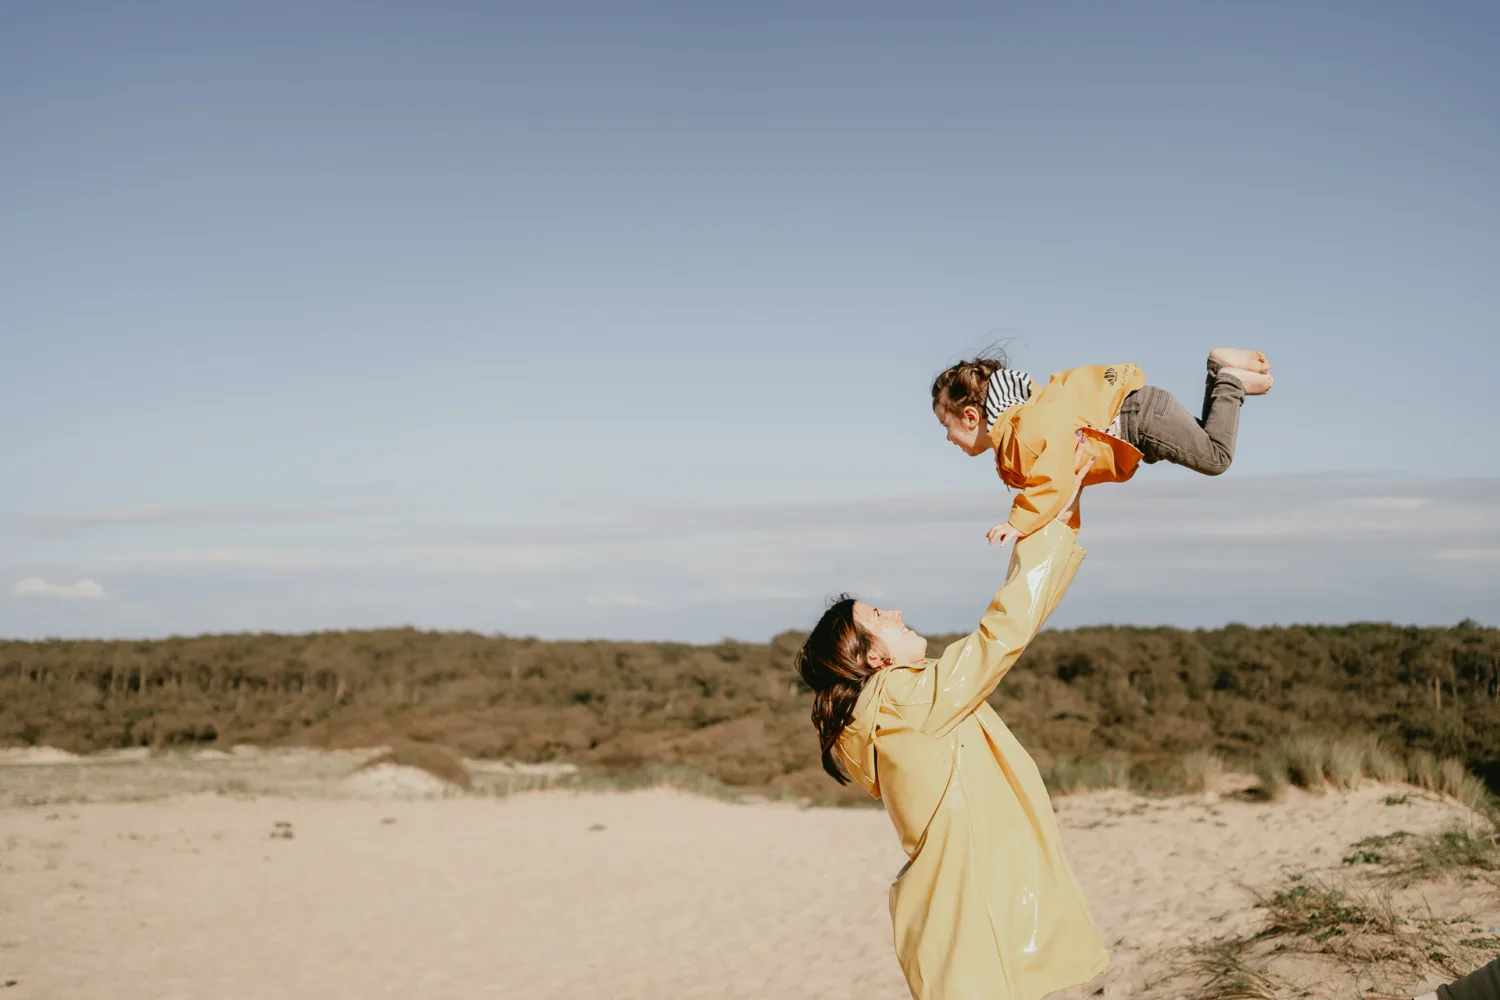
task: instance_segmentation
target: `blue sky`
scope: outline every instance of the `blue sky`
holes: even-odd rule
[[[141,4],[10,5],[0,12],[0,469],[0,635],[118,635],[407,625],[563,636],[758,638],[811,621],[827,595],[852,587],[935,631],[968,627],[1004,568],[981,537],[1009,504],[989,465],[951,449],[926,405],[929,378],[961,354],[1006,337],[1017,366],[1039,375],[1080,364],[1136,360],[1153,382],[1196,401],[1206,349],[1223,343],[1264,348],[1277,364],[1277,390],[1246,405],[1235,468],[1216,481],[1159,466],[1085,497],[1086,566],[1055,622],[1500,621],[1500,463],[1492,437],[1500,304],[1500,10],[1485,4],[641,4]]]

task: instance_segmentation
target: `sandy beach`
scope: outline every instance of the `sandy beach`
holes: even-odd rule
[[[13,1000],[169,1000],[173,998],[533,997],[578,1000],[674,997],[900,1000],[907,995],[889,940],[886,887],[904,861],[883,811],[721,801],[664,789],[624,793],[535,792],[505,796],[441,795],[412,783],[406,795],[202,793],[139,801],[12,804],[0,809],[0,974]],[[1199,796],[1156,800],[1113,791],[1060,798],[1057,808],[1072,862],[1112,954],[1111,969],[1099,980],[1066,996],[1168,996],[1174,988],[1160,985],[1185,945],[1252,927],[1251,892],[1289,869],[1337,869],[1350,844],[1374,834],[1437,830],[1464,818],[1460,807],[1429,795],[1369,783],[1349,794],[1292,794],[1278,804]],[[11,765],[8,780],[45,784],[62,769]],[[89,779],[127,788],[131,766],[121,762]]]

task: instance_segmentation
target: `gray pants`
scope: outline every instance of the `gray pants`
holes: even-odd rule
[[[1438,987],[1436,992],[1440,1000],[1495,1000],[1500,997],[1500,959],[1496,959],[1479,969],[1450,984]]]
[[[1245,395],[1245,386],[1235,377],[1219,372],[1222,366],[1210,359],[1201,419],[1193,417],[1175,397],[1159,387],[1148,385],[1126,396],[1119,412],[1121,438],[1139,449],[1146,463],[1166,461],[1209,475],[1219,475],[1228,469],[1233,459],[1241,405]]]

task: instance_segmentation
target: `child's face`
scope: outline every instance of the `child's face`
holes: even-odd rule
[[[971,456],[978,456],[987,452],[989,448],[988,436],[982,429],[983,422],[978,407],[966,406],[956,413],[940,407],[935,407],[934,412],[947,431],[947,440]]]

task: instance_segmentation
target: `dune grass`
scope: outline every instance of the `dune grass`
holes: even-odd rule
[[[678,765],[648,764],[633,770],[613,773],[586,769],[563,772],[484,772],[476,776],[475,791],[480,794],[500,797],[538,791],[601,792],[618,791],[636,791],[655,788],[668,788],[725,802],[746,801],[747,793],[694,768]],[[779,798],[775,794],[760,797]]]
[[[1327,740],[1311,735],[1297,735],[1273,744],[1258,757],[1256,771],[1263,791],[1270,799],[1280,798],[1289,786],[1317,792],[1330,788],[1347,791],[1364,778],[1390,783],[1404,782],[1454,800],[1481,814],[1494,814],[1495,803],[1484,783],[1456,759],[1439,760],[1423,750],[1406,755],[1372,740]]]
[[[1363,743],[1362,766],[1364,774],[1376,781],[1395,784],[1407,781],[1408,771],[1407,765],[1400,755],[1374,739],[1369,739]]]
[[[1325,764],[1329,757],[1329,744],[1313,736],[1295,736],[1282,742],[1282,753],[1289,783],[1298,787],[1308,789],[1321,789],[1325,783]]]
[[[446,748],[433,744],[404,742],[362,764],[359,771],[383,764],[393,764],[417,767],[447,782],[477,793],[502,797],[523,792],[550,790],[567,790],[583,792],[630,791],[654,788],[669,788],[726,802],[744,801],[743,792],[695,768],[680,765],[650,764],[625,772],[605,772],[587,769],[495,772],[485,768],[475,775],[461,758]]]
[[[1494,943],[1468,937],[1479,929],[1463,918],[1441,918],[1414,904],[1398,904],[1387,888],[1350,883],[1339,884],[1309,876],[1293,875],[1280,887],[1260,896],[1256,903],[1266,911],[1265,925],[1258,936],[1264,940],[1274,940],[1279,949],[1323,954],[1339,959],[1352,969],[1387,969],[1418,977],[1432,971],[1454,978],[1492,958]]]
[[[1068,757],[1062,757],[1041,768],[1042,779],[1051,793],[1062,795],[1076,792],[1112,788],[1131,789],[1133,764],[1128,758],[1109,756],[1084,760]]]
[[[417,768],[445,782],[466,790],[472,787],[472,776],[469,769],[458,755],[444,747],[433,743],[400,742],[389,750],[365,762],[356,770],[363,770],[382,765],[397,765]]]
[[[1184,963],[1174,975],[1185,976],[1192,984],[1179,992],[1189,1000],[1242,1000],[1307,994],[1301,989],[1278,979],[1289,968],[1280,962],[1289,954],[1300,954],[1339,968],[1359,984],[1358,993],[1387,993],[1391,989],[1435,974],[1450,979],[1490,961],[1500,949],[1500,942],[1466,916],[1438,916],[1419,902],[1398,900],[1387,887],[1362,880],[1293,873],[1256,896],[1255,905],[1264,912],[1260,928],[1253,932],[1189,947]],[[1381,847],[1415,838],[1398,837],[1375,846]]]
[[[1092,758],[1060,757],[1040,767],[1043,780],[1051,794],[1060,795],[1104,789],[1119,789],[1147,795],[1165,795],[1207,793],[1227,773],[1228,767],[1222,757],[1210,750],[1197,750],[1176,758],[1156,758],[1145,761],[1134,759],[1121,752]]]
[[[667,788],[728,802],[741,802],[745,796],[743,792],[697,769],[678,765],[649,764],[633,771],[613,775],[585,774],[579,778],[580,787],[586,790],[605,790],[628,791],[655,788]]]
[[[1342,859],[1345,865],[1378,865],[1377,878],[1401,886],[1450,878],[1472,881],[1486,879],[1500,886],[1500,828],[1460,827],[1421,836],[1402,831],[1366,838],[1351,846],[1351,852]]]
[[[1321,944],[1336,937],[1368,932],[1390,935],[1398,932],[1404,920],[1396,914],[1389,897],[1355,893],[1303,876],[1293,876],[1289,883],[1257,898],[1257,905],[1266,910],[1266,924],[1262,934],[1269,937],[1303,936]]]
[[[1203,949],[1192,958],[1187,969],[1188,974],[1199,980],[1198,987],[1192,994],[1193,1000],[1276,1000],[1279,994],[1277,984],[1264,973],[1249,966],[1236,942],[1213,945]]]
[[[1262,791],[1269,799],[1276,800],[1283,798],[1291,780],[1288,764],[1283,754],[1277,749],[1273,749],[1260,755],[1256,764],[1256,773]]]
[[[1185,756],[1181,761],[1180,768],[1184,789],[1196,793],[1209,793],[1227,771],[1226,762],[1218,755],[1210,751],[1196,751]]]

